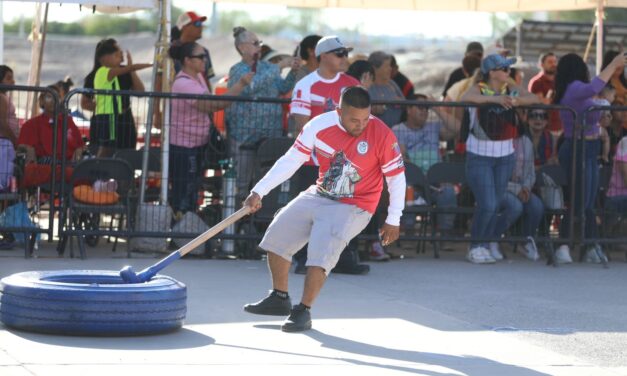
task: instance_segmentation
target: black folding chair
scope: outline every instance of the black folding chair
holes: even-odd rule
[[[461,162],[438,162],[431,166],[427,173],[427,179],[430,186],[435,187],[439,187],[445,184],[457,185],[461,186],[466,185],[465,164]],[[474,212],[474,206],[460,207],[440,207],[435,204],[435,198],[432,197],[434,202],[432,210],[432,214],[433,218],[432,223],[436,224],[436,218],[438,214],[472,215]],[[440,242],[434,242],[434,257],[439,259],[439,254]],[[432,232],[435,236],[435,226],[434,224]]]
[[[81,258],[86,258],[85,245],[85,238],[86,232],[97,234],[116,236],[116,243],[120,232],[126,233],[127,243],[127,255],[130,256],[130,249],[129,245],[130,237],[129,233],[131,229],[130,225],[131,211],[130,198],[135,194],[133,170],[126,161],[112,158],[94,158],[85,160],[77,164],[73,172],[71,182],[72,187],[85,184],[90,185],[99,180],[104,181],[115,180],[117,187],[116,191],[119,196],[118,202],[111,204],[90,204],[77,201],[72,192],[69,193],[68,201],[68,213],[67,226],[72,233],[70,237],[70,256],[73,257],[72,236],[77,236]],[[120,216],[118,230],[103,230],[99,228],[87,230],[83,228],[85,217],[99,217],[103,215]],[[63,254],[68,238],[66,234],[62,240],[61,254]]]
[[[562,167],[558,165],[543,165],[536,173],[536,178],[535,189],[539,192],[546,188],[551,188],[553,192],[552,195],[560,195],[559,191],[552,188],[561,188],[562,199],[569,186],[569,182],[566,173]],[[541,235],[549,239],[545,244],[547,259],[547,265],[558,266],[555,257],[554,241],[551,240],[551,234],[550,227],[554,218],[558,218],[562,219],[568,214],[568,210],[563,204],[561,208],[557,207],[550,207],[553,205],[547,205],[547,200],[558,202],[557,197],[542,197],[545,206],[544,215],[539,230]]]
[[[430,193],[430,189],[428,180],[421,168],[414,164],[409,162],[405,162],[405,173],[406,183],[408,187],[411,186],[417,194],[424,198],[424,203],[418,204],[405,205],[403,212],[404,216],[410,215],[414,218],[420,216],[419,229],[419,234],[426,238],[428,225],[431,224],[433,233],[434,227],[434,223],[432,219],[431,213],[433,209],[433,205]],[[415,251],[425,253],[425,240],[419,240]]]

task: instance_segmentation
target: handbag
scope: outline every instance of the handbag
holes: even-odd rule
[[[542,177],[544,184],[539,189],[540,196],[545,206],[549,209],[556,210],[564,208],[564,200],[562,187],[556,184],[554,180],[548,175],[546,173],[542,173]]]
[[[219,131],[214,125],[210,129],[209,140],[204,152],[204,168],[209,169],[216,170],[221,168],[220,161],[227,158],[228,144],[226,139]]]
[[[25,244],[30,229],[37,230],[38,227],[31,219],[25,202],[19,202],[6,208],[0,215],[0,228],[17,229],[18,231],[13,232],[14,239],[20,244]],[[38,241],[41,235],[37,234],[37,239]],[[22,229],[25,232],[17,232]]]

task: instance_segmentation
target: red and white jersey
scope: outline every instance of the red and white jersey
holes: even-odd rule
[[[377,118],[371,115],[368,124],[362,134],[357,137],[352,136],[341,126],[337,111],[331,111],[316,117],[306,124],[294,144],[293,148],[308,157],[315,151],[320,166],[319,173],[315,188],[317,193],[329,198],[345,203],[357,206],[369,212],[374,213],[379,201],[383,185],[383,176],[390,177],[404,172],[403,160],[397,140],[394,134],[387,125]]]
[[[297,82],[293,91],[290,113],[295,114],[304,115],[312,118],[326,112],[335,110],[338,105],[342,93],[345,88],[359,85],[360,83],[354,78],[344,73],[338,73],[334,78],[329,80],[325,79],[319,75],[317,69]]]

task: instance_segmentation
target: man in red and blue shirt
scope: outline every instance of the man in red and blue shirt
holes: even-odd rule
[[[306,124],[290,150],[282,156],[261,180],[257,183],[244,203],[254,211],[260,210],[262,197],[295,173],[301,165],[308,161],[312,152],[316,153],[320,167],[317,182],[293,200],[274,218],[259,246],[268,252],[268,263],[273,283],[273,290],[268,297],[256,303],[245,305],[245,311],[256,314],[273,315],[289,315],[282,327],[282,331],[293,332],[311,329],[310,308],[347,243],[366,227],[379,201],[385,176],[390,197],[387,219],[379,232],[384,246],[398,239],[400,219],[404,205],[405,183],[403,159],[394,133],[380,120],[370,114],[370,96],[365,88],[357,86],[346,89],[342,94],[339,108],[316,117]],[[287,291],[289,270],[292,256],[308,242],[307,276],[301,302],[293,308]]]

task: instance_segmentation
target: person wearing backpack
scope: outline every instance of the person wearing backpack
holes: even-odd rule
[[[539,103],[539,98],[513,83],[509,76],[509,67],[517,61],[495,54],[486,57],[481,64],[481,70],[476,83],[462,96],[461,101],[475,103],[482,106],[468,109],[462,129],[462,137],[466,136],[466,176],[468,184],[474,195],[476,203],[471,230],[472,243],[467,255],[468,261],[478,264],[494,263],[499,255],[491,253],[488,238],[497,238],[496,225],[499,207],[503,199],[515,165],[513,141],[517,136],[520,123],[514,107]]]

